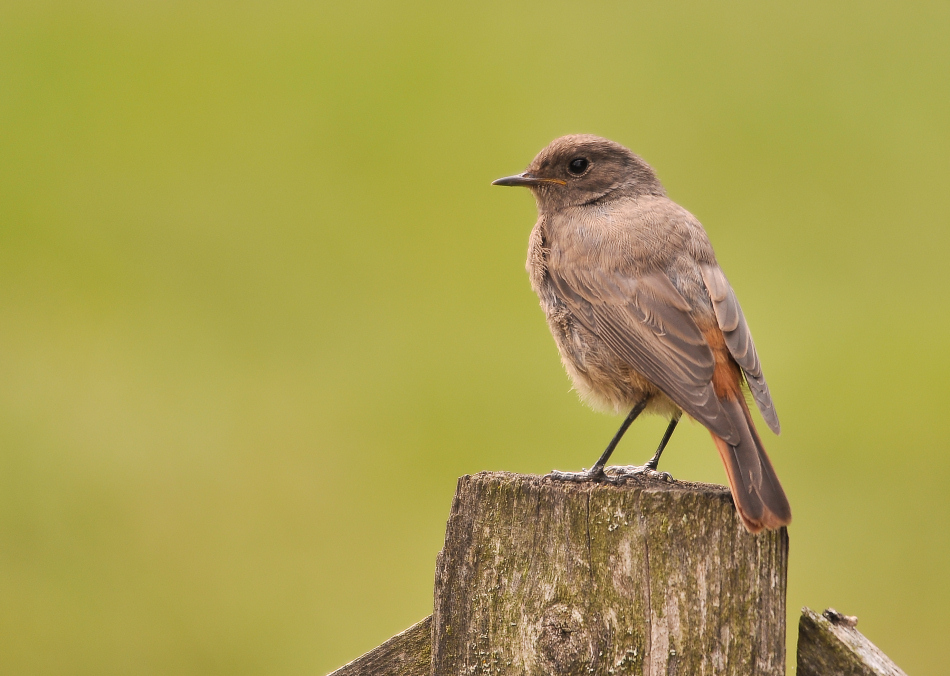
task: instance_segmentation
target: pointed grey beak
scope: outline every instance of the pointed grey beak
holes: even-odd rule
[[[561,185],[566,185],[566,181],[558,179],[544,178],[537,177],[527,172],[512,176],[500,178],[492,182],[492,185],[507,186],[534,186],[546,183],[555,183]]]

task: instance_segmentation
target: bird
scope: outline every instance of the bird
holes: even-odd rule
[[[755,426],[746,397],[747,391],[769,428],[778,435],[780,423],[745,316],[731,286],[718,263],[707,234],[695,216],[669,198],[651,165],[622,145],[591,134],[560,136],[541,151],[523,173],[494,180],[493,186],[526,186],[535,197],[539,217],[530,234],[526,270],[575,391],[592,407],[628,415],[593,467],[579,472],[552,471],[548,476],[557,481],[621,483],[633,474],[657,474],[658,461],[684,412],[707,428],[721,457],[739,518],[750,533],[779,528],[792,522],[790,505]],[[660,414],[670,422],[653,457],[643,466],[604,467],[631,423],[642,413]]]

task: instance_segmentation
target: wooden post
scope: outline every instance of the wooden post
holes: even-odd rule
[[[799,624],[799,637],[797,655],[797,676],[907,676],[904,672],[878,648],[856,629],[857,618],[844,615],[830,608],[820,615],[807,607],[803,609]]]
[[[371,651],[333,672],[330,676],[429,676],[431,661],[431,615],[390,639]]]
[[[500,473],[484,473],[460,478],[448,523],[444,548],[437,559],[432,630],[432,672],[435,676],[525,674],[650,674],[784,675],[785,667],[785,604],[788,540],[784,529],[751,536],[742,526],[725,487],[637,478],[620,485],[556,483],[537,477]]]
[[[674,676],[699,675],[785,675],[785,603],[788,541],[785,529],[750,536],[738,520],[729,492],[725,487],[636,477],[622,486],[558,483],[539,477],[500,473],[484,473],[460,478],[447,526],[444,548],[437,557],[433,616],[336,672],[332,676],[617,675]]]

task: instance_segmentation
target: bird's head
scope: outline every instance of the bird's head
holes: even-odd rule
[[[492,185],[529,187],[535,195],[539,210],[543,212],[630,196],[650,194],[665,195],[663,188],[651,167],[641,158],[620,144],[594,135],[568,135],[554,140],[539,153],[524,173],[495,180]]]

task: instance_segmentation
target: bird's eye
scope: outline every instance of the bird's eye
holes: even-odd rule
[[[576,158],[571,161],[568,166],[569,172],[575,175],[580,175],[585,172],[589,165],[589,161],[584,158]]]

